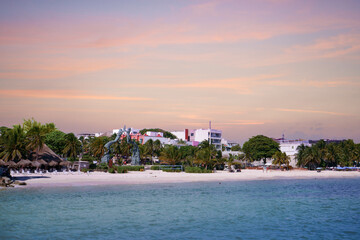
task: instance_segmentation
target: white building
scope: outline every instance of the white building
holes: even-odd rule
[[[179,140],[181,140],[189,142],[196,142],[200,143],[205,140],[209,141],[211,144],[215,145],[215,146],[217,150],[221,150],[221,146],[222,132],[221,130],[211,129],[196,129],[192,130],[186,129],[182,131],[174,131],[170,133],[174,134]]]
[[[311,146],[311,144],[307,141],[299,139],[297,140],[291,140],[282,139],[278,140],[275,140],[279,143],[280,147],[280,151],[286,153],[286,155],[290,157],[290,164],[292,167],[296,167],[296,163],[295,156],[298,152],[297,149],[300,145]]]

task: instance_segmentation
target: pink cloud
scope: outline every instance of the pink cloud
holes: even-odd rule
[[[345,116],[349,116],[349,114],[342,113],[336,112],[325,111],[319,110],[313,110],[297,109],[284,109],[280,108],[275,110],[278,110],[276,111],[288,112],[292,112],[305,113],[309,113],[324,114],[328,115]]]
[[[29,98],[52,99],[62,99],[85,100],[113,100],[136,101],[150,101],[154,99],[150,98],[139,97],[117,96],[102,95],[90,94],[86,94],[78,91],[60,90],[0,90],[1,97],[22,98]]]

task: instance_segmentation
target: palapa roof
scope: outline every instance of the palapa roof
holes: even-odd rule
[[[30,166],[31,164],[31,162],[32,161],[23,159],[21,160],[17,163],[17,166],[24,167]]]
[[[7,163],[5,162],[1,159],[0,160],[0,166],[7,166]]]
[[[39,151],[38,152],[38,160],[43,160],[49,163],[52,161],[58,162],[64,161],[55,153],[45,144],[44,144],[43,148]],[[36,160],[36,155],[35,151],[31,153],[31,160]]]

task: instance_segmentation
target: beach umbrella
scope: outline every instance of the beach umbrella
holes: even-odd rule
[[[32,162],[29,160],[21,159],[23,160],[20,160],[17,164],[17,166],[24,168],[25,167],[31,166]]]
[[[72,164],[70,163],[72,162],[66,161],[62,161],[58,164],[61,166],[66,166],[66,167]]]
[[[0,166],[7,166],[7,163],[5,162],[1,159],[0,160]]]
[[[9,161],[6,163],[9,168],[14,168],[18,165],[13,161]]]
[[[51,162],[50,161],[48,165],[51,167],[54,167],[58,165],[58,162],[57,162],[53,160]]]
[[[45,161],[41,159],[36,161],[39,162],[41,165],[46,166],[49,164]]]
[[[42,164],[37,161],[32,161],[31,164],[32,167],[39,168],[41,165]]]

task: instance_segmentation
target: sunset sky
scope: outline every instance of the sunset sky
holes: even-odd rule
[[[308,139],[331,138],[339,139],[350,138],[360,143],[360,0],[331,1],[259,0],[246,1],[236,0],[203,1],[167,0],[119,1],[37,1],[27,0],[19,1],[5,0],[0,2],[0,126],[6,126],[21,123],[22,119],[32,117],[41,122],[54,122],[59,129],[65,132],[105,132],[125,125],[139,129],[157,127],[169,130],[181,130],[185,128],[207,128],[211,119],[213,128],[222,130],[224,138],[242,143],[252,136],[262,134],[271,137],[301,138]]]

